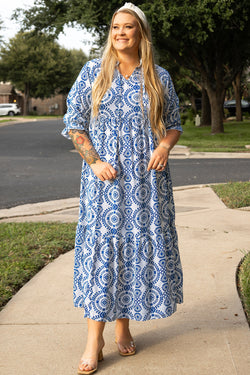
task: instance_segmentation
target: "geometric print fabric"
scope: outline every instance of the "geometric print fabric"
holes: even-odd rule
[[[68,109],[64,118],[65,126],[62,134],[67,137],[70,129],[86,130],[101,159],[110,163],[117,171],[117,177],[112,181],[101,181],[97,178],[84,160],[82,166],[79,217],[76,234],[74,276],[74,305],[84,308],[85,317],[100,321],[112,321],[118,318],[126,318],[140,321],[168,317],[176,311],[176,305],[183,302],[182,292],[183,280],[175,222],[175,216],[171,177],[168,165],[163,172],[147,171],[148,162],[157,143],[150,124],[148,112],[149,102],[143,83],[143,75],[141,66],[135,69],[131,77],[127,80],[115,69],[112,85],[103,97],[97,118],[92,118],[91,107],[91,89],[100,70],[101,60],[96,59],[89,62],[84,66],[70,92],[67,101]],[[167,71],[157,66],[156,68],[164,89],[165,100],[163,118],[167,129],[175,129],[181,131],[178,101],[171,79]]]

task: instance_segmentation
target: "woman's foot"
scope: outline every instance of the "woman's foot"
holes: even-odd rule
[[[98,365],[98,361],[101,361],[103,358],[102,350],[104,346],[104,342],[103,338],[96,340],[92,338],[89,338],[87,342],[86,348],[83,354],[78,367],[78,374],[90,374],[94,373],[97,369]]]
[[[117,319],[116,324],[116,331],[115,329],[116,335],[116,339],[115,341],[117,344],[119,352],[120,355],[125,356],[134,355],[136,351],[136,347],[129,329],[129,320],[127,319]]]
[[[135,354],[136,352],[136,348],[135,344],[133,340],[129,341],[126,340],[122,341],[116,339],[116,341],[118,348],[119,354],[123,356],[130,356]]]

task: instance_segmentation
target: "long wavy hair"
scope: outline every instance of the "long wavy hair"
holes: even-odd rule
[[[156,72],[152,47],[152,42],[150,29],[148,24],[144,24],[134,11],[127,9],[121,10],[121,12],[130,14],[136,18],[139,25],[141,35],[141,39],[139,47],[139,57],[142,62],[142,69],[144,77],[144,85],[149,98],[150,106],[150,111],[149,116],[152,129],[159,141],[166,133],[166,130],[162,119],[164,101],[163,90],[160,80]],[[102,57],[101,71],[94,83],[92,91],[93,114],[94,118],[98,115],[99,107],[102,99],[107,90],[111,87],[114,71],[118,58],[117,53],[112,43],[112,36],[111,36],[114,19],[118,11],[114,13],[112,18],[109,33]]]

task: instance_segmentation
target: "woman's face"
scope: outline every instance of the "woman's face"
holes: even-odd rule
[[[136,18],[130,14],[126,13],[120,12],[115,16],[112,27],[112,42],[113,46],[119,54],[119,52],[134,53],[138,54],[138,51],[141,38],[141,35],[138,23]]]

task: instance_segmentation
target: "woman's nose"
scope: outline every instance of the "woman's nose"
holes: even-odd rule
[[[120,27],[118,31],[118,33],[122,35],[123,34],[125,33],[125,28],[124,27]]]

